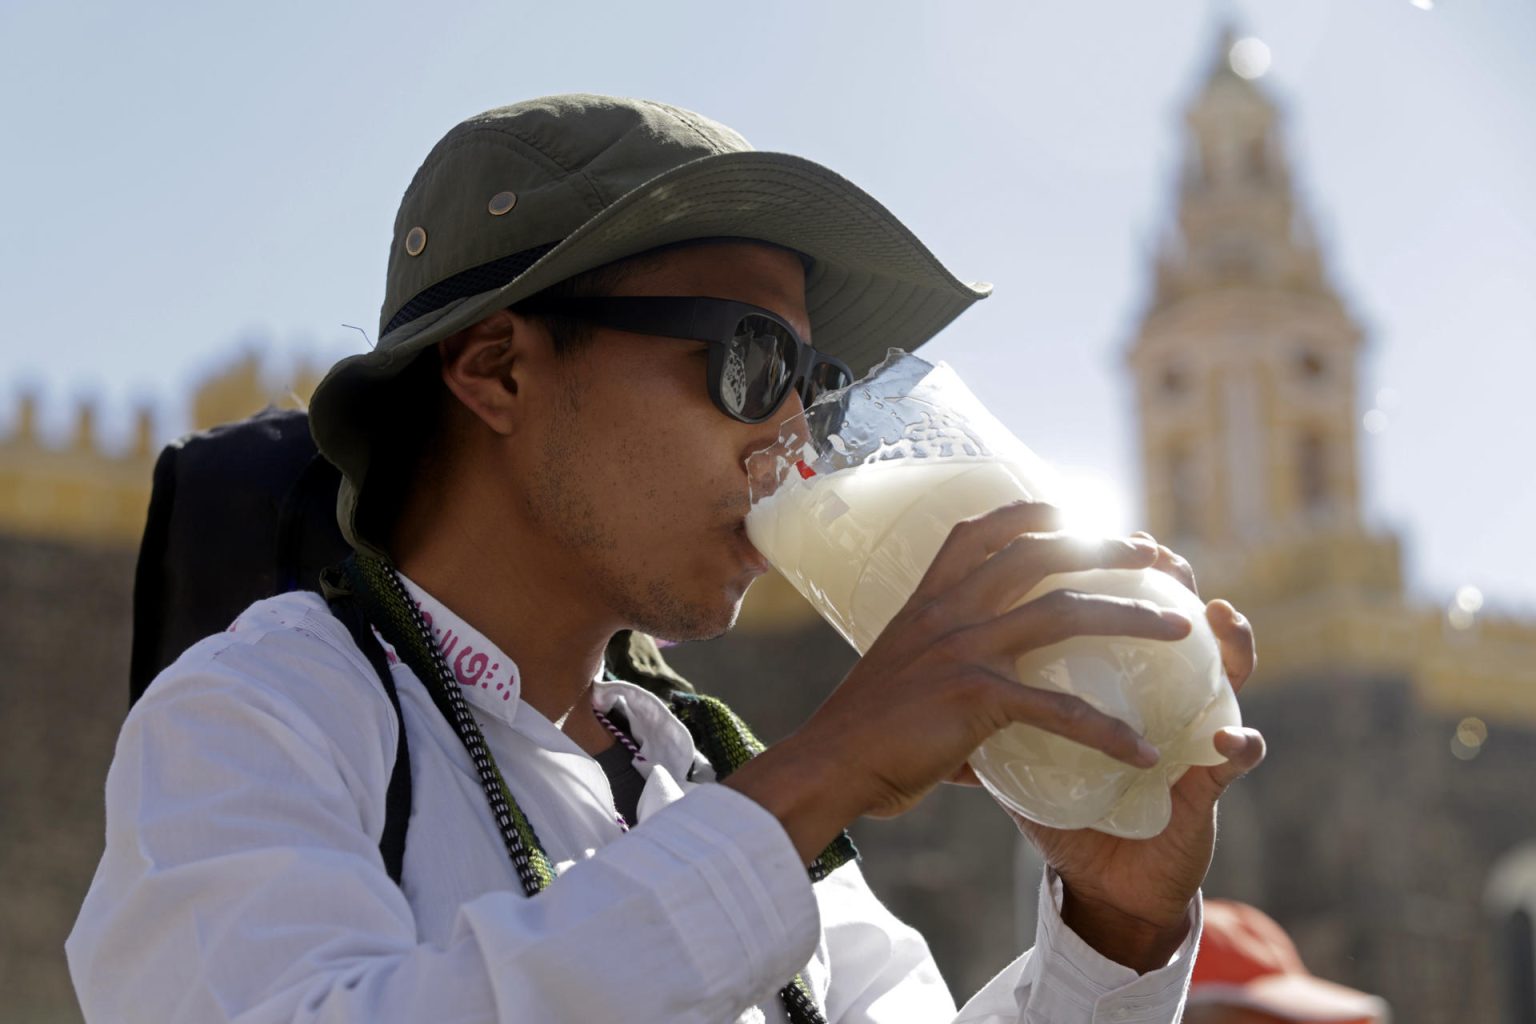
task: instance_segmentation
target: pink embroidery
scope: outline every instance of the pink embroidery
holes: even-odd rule
[[[489,659],[484,653],[475,651],[470,647],[466,645],[460,651],[454,662],[454,672],[461,685],[472,686],[479,681],[484,674],[489,663]]]
[[[510,700],[516,684],[515,666],[511,678],[506,680],[499,679],[503,668],[500,662],[492,662],[488,651],[480,650],[448,624],[436,625],[432,613],[422,600],[414,600],[424,622],[432,631],[445,661],[450,665],[456,680],[462,687],[479,688],[483,690],[500,692],[503,700]]]

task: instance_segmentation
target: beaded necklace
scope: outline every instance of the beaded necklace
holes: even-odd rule
[[[526,896],[533,897],[554,882],[555,873],[532,825],[513,798],[441,650],[397,573],[384,561],[359,552],[343,563],[342,570],[374,626],[424,685],[438,709],[455,730],[475,766],[489,806]],[[675,693],[671,703],[674,714],[685,724],[722,779],[764,747],[722,702],[702,695]],[[800,973],[778,992],[792,1024],[827,1024]],[[858,855],[844,834],[814,861],[808,870],[813,883]],[[599,720],[617,734],[618,730],[599,713]]]

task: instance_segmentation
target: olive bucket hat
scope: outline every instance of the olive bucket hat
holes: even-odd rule
[[[774,243],[808,255],[807,304],[816,349],[843,360],[860,376],[892,347],[914,350],[991,289],[963,283],[946,270],[917,238],[873,198],[834,172],[797,156],[755,150],[735,131],[695,113],[651,101],[578,94],[542,98],[485,112],[457,125],[432,149],[405,192],[394,224],[378,341],[372,351],[340,360],[319,385],[309,406],[313,436],[321,452],[343,472],[337,518],[350,544],[374,549],[357,531],[357,508],[372,465],[389,456],[371,445],[387,383],[426,349],[487,316],[580,273],[661,246],[702,238],[735,237]]]

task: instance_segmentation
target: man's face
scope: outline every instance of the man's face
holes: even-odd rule
[[[749,505],[744,458],[776,440],[778,424],[801,410],[795,394],[766,422],[749,426],[727,417],[710,400],[707,381],[708,346],[701,342],[628,333],[594,326],[591,339],[564,360],[565,396],[538,427],[536,469],[525,491],[529,522],[570,561],[571,579],[584,595],[625,624],[668,640],[703,639],[728,630],[748,585],[767,568],[745,537],[743,521]],[[623,281],[613,294],[716,297],[747,302],[776,312],[809,341],[803,266],[792,253],[752,243],[713,243],[676,250]]]

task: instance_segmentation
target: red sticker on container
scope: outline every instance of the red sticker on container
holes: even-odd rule
[[[796,467],[803,479],[808,479],[816,475],[815,471],[803,460],[797,460]]]

